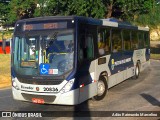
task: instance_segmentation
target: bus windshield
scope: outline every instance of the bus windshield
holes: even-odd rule
[[[50,75],[59,76],[67,72],[71,71],[73,67],[74,45],[74,40],[73,29],[66,29],[64,30],[58,30],[32,31],[24,32],[20,34],[14,36],[14,46],[13,55],[14,63],[13,61],[15,71],[19,74],[22,75]]]

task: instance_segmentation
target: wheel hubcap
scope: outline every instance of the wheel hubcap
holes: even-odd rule
[[[105,89],[105,84],[101,81],[99,81],[98,84],[98,96],[100,96],[104,93]]]
[[[136,68],[136,73],[137,77],[139,73],[139,70],[137,66]]]

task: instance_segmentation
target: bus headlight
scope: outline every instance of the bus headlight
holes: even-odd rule
[[[72,79],[69,81],[68,82],[63,88],[61,91],[62,94],[67,92],[70,91],[73,85],[75,79]]]
[[[15,79],[12,79],[12,85],[15,89],[19,90],[19,88],[16,82],[15,83]]]

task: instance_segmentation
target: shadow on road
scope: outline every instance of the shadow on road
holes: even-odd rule
[[[142,93],[141,96],[154,106],[159,106],[160,108],[160,101],[148,94]]]

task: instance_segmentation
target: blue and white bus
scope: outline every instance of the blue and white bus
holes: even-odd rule
[[[94,98],[96,100],[100,100],[104,98],[109,88],[110,88],[131,77],[138,78],[139,74],[150,64],[150,50],[149,29],[141,27],[134,26],[130,24],[111,19],[101,19],[103,20],[76,16],[60,17],[54,16],[56,17],[43,17],[20,20],[16,23],[12,43],[11,71],[12,81],[12,88],[13,98],[17,100],[28,101],[40,104],[52,104],[75,105],[83,102],[90,98]]]

